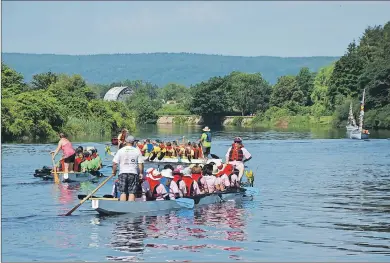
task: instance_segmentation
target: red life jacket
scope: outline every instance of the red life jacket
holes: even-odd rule
[[[183,176],[182,179],[184,182],[186,186],[187,192],[187,196],[193,196],[194,192],[194,188],[193,185],[194,181],[191,177],[185,176]]]
[[[83,160],[83,158],[81,157],[79,157],[75,159],[74,166],[74,171],[76,172],[80,172],[81,169],[80,165]]]
[[[143,156],[144,154],[144,152],[142,150],[144,146],[143,144],[138,144],[137,146],[141,152],[142,154]]]
[[[192,174],[192,179],[193,179],[198,183],[200,190],[203,190],[203,186],[201,182],[202,174],[200,173],[196,174]]]
[[[234,170],[233,165],[231,164],[227,164],[225,168],[217,173],[216,176],[217,177],[219,177],[223,175],[224,174],[229,175],[229,174],[231,175]]]
[[[233,143],[230,153],[229,151],[229,161],[242,161],[244,157],[242,149],[242,146],[240,146],[236,147]]]
[[[152,197],[156,198],[157,196],[156,189],[160,184],[160,180],[154,180],[148,177],[147,180],[149,184],[151,195],[152,193]]]
[[[65,159],[64,159],[60,160],[60,162],[61,168],[58,170],[63,171],[64,171],[65,161]]]
[[[181,175],[179,174],[175,174],[173,180],[174,181],[178,184],[181,179]]]

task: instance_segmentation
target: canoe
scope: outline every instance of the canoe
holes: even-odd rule
[[[95,173],[85,172],[72,172],[66,173],[60,172],[56,174],[58,174],[60,181],[65,183],[80,182],[95,181],[99,178],[103,176],[104,175],[99,172]],[[54,180],[54,173],[49,174],[51,175],[46,175],[41,178],[44,180]]]
[[[163,211],[174,210],[178,210],[184,208],[174,200],[152,201],[143,201],[138,197],[135,202],[128,202],[120,201],[116,198],[102,198],[89,198],[92,202],[92,208],[100,214],[103,215],[126,214],[139,214]],[[226,201],[237,201],[252,200],[254,196],[249,196],[245,194],[245,191],[234,191],[230,192],[225,192],[208,194],[200,195],[192,197],[185,197],[183,198],[193,199],[196,207],[206,205],[218,203]]]

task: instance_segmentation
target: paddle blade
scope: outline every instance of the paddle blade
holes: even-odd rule
[[[218,156],[214,154],[210,154],[213,159],[220,159],[219,156]]]
[[[176,202],[181,206],[189,209],[194,208],[194,200],[189,198],[178,198],[180,199],[175,199]]]
[[[246,189],[246,193],[250,195],[256,196],[260,195],[260,193],[259,189],[252,187],[244,187],[242,188]]]

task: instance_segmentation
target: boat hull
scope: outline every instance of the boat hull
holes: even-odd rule
[[[59,173],[58,175],[61,182],[66,183],[82,182],[93,181],[97,180],[99,177],[88,172],[82,173],[84,172],[76,172],[70,173]],[[52,172],[51,175],[43,177],[43,179],[48,180],[54,180],[54,175]]]
[[[134,202],[129,202],[119,201],[115,198],[91,198],[92,202],[92,208],[100,214],[103,215],[126,214],[140,214],[149,213],[172,210],[178,210],[184,208],[177,203],[177,202],[173,200],[155,201],[142,201],[138,199]],[[187,198],[193,199],[196,207],[228,201],[236,201],[251,200],[254,198],[251,196],[246,196],[244,192],[234,192],[230,193],[215,193],[206,195],[202,195],[191,197],[184,197]]]
[[[361,140],[369,139],[369,135],[367,134],[362,133],[359,131],[356,132],[355,130],[355,132],[351,132],[350,134],[350,138],[352,139],[356,139]]]

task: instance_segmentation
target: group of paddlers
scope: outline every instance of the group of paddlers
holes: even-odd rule
[[[80,146],[74,149],[71,142],[69,141],[64,133],[59,134],[60,139],[57,148],[54,152],[51,152],[53,160],[54,160],[56,154],[61,150],[63,151],[63,155],[59,162],[57,163],[56,167],[57,171],[61,171],[65,173],[72,172],[97,172],[102,166],[102,161],[95,148],[88,149],[84,151],[83,147]]]
[[[211,136],[210,129],[206,126],[203,130],[203,132],[200,139],[196,142],[185,141],[183,136],[183,141],[170,141],[166,142],[157,140],[146,139],[142,141],[136,140],[135,144],[141,152],[142,156],[149,157],[150,160],[166,158],[180,158],[197,159],[201,159],[206,157],[210,154],[211,144]],[[126,145],[125,139],[128,134],[128,130],[123,128],[118,137],[118,149],[120,149]]]
[[[118,177],[113,187],[113,196],[119,197],[121,201],[134,201],[136,196],[142,196],[144,201],[151,200],[160,200],[173,199],[185,196],[193,196],[220,191],[224,191],[232,188],[236,189],[240,187],[242,177],[244,173],[244,163],[252,158],[249,152],[244,148],[241,138],[236,137],[232,145],[228,150],[226,154],[226,162],[223,163],[219,160],[210,159],[205,165],[198,164],[185,168],[179,165],[177,168],[167,164],[161,172],[151,167],[144,172],[144,160],[143,155],[133,136],[127,135],[124,140],[125,145],[120,148],[113,158],[113,174],[116,174],[118,164],[120,169]],[[247,175],[248,178],[254,174]]]

